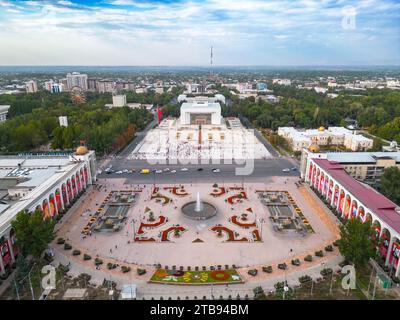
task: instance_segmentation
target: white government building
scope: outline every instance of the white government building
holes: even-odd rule
[[[0,163],[0,276],[9,271],[18,254],[18,240],[12,227],[11,223],[21,211],[29,211],[40,210],[45,218],[54,219],[66,212],[69,208],[96,179],[96,160],[95,153],[82,146],[77,148],[76,153],[68,153],[24,154],[12,156],[0,156]]]
[[[236,118],[223,118],[221,114],[221,106],[214,98],[202,97],[189,98],[190,103],[185,99],[180,109],[180,115],[179,119],[173,118],[164,119],[156,128],[149,131],[146,136],[136,147],[130,156],[131,159],[244,159],[264,159],[272,157],[267,149],[255,136],[253,131],[242,126],[240,120]]]
[[[298,130],[293,127],[278,127],[278,135],[281,136],[287,140],[294,151],[300,151],[304,148],[308,148],[312,145],[321,146],[334,145],[339,146],[343,146],[353,151],[365,151],[371,149],[373,145],[373,140],[365,137],[343,127],[330,127],[327,129],[322,126],[317,129]]]

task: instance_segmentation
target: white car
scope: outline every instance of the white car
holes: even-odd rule
[[[122,174],[124,172],[121,171],[117,171],[116,174]]]
[[[170,173],[176,173],[176,170],[171,170]]]
[[[155,173],[158,174],[162,173],[164,171],[160,170],[156,170]]]
[[[167,172],[171,170],[168,168],[163,169],[164,172]]]
[[[220,169],[216,168],[211,170],[213,171],[211,172],[215,173],[219,173],[220,171]]]
[[[282,169],[282,172],[288,172],[291,170],[288,168],[284,168],[286,169]]]
[[[181,168],[181,171],[188,171],[188,168]]]

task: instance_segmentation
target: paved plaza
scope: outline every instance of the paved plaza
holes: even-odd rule
[[[277,264],[283,262],[290,264],[291,259],[299,258],[302,262],[305,255],[312,254],[335,241],[339,236],[338,228],[330,214],[304,186],[299,187],[295,184],[299,179],[292,177],[270,177],[263,183],[226,183],[222,184],[214,183],[182,184],[132,185],[125,183],[126,179],[101,179],[92,191],[87,194],[73,210],[67,220],[60,226],[57,236],[62,237],[76,249],[109,262],[131,266],[132,270],[145,267],[149,272],[143,278],[132,272],[128,277],[142,280],[150,278],[155,265],[185,267],[207,267],[221,265],[236,266],[245,281],[259,280],[271,275],[260,273],[256,278],[246,274],[249,268],[274,265],[274,276],[280,275],[281,270],[276,269]],[[303,234],[277,232],[273,226],[268,209],[259,199],[259,193],[266,190],[286,191],[314,231]],[[110,196],[110,192],[123,190],[137,194],[127,213],[127,217],[119,231],[103,232],[94,231],[81,233],[104,203]],[[188,202],[195,200],[198,192],[202,201],[208,202],[217,208],[217,215],[204,221],[198,221],[187,218],[181,213],[181,207]],[[95,269],[93,261],[83,261],[82,257],[75,257],[63,250],[61,245],[53,244],[59,255],[66,257],[84,268]],[[103,266],[104,272],[120,277],[125,276],[120,271],[108,270]],[[297,267],[297,271],[315,266],[318,262],[311,262]],[[323,260],[328,261],[330,257],[337,256],[337,249],[335,252],[326,254]]]
[[[266,159],[271,158],[271,154],[267,149],[255,136],[253,130],[247,129],[242,126],[239,120],[235,121],[236,126],[232,126],[228,127],[224,124],[216,126],[210,125],[203,125],[201,128],[196,125],[181,125],[178,119],[173,118],[169,119],[165,119],[155,128],[149,131],[144,138],[135,148],[128,159],[150,159],[154,160],[159,159],[165,160],[180,159],[184,160],[195,159]]]

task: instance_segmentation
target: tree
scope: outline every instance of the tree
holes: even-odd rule
[[[341,235],[341,239],[338,241],[340,253],[345,257],[346,261],[353,263],[356,267],[360,267],[364,266],[368,263],[369,259],[374,257],[376,253],[376,245],[375,241],[373,237],[373,231],[370,220],[364,223],[359,219],[350,219],[345,224],[340,227]]]
[[[50,219],[43,219],[42,211],[36,210],[31,214],[25,211],[18,212],[16,219],[11,223],[16,233],[16,235],[22,255],[26,257],[31,254],[35,258],[39,258],[48,245],[54,238],[54,229],[55,221]]]
[[[392,166],[394,167],[389,167],[385,169],[384,173],[382,174],[381,179],[380,188],[382,193],[390,199],[397,204],[400,204],[400,170],[398,167]]]

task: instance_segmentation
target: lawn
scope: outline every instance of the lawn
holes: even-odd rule
[[[149,281],[150,282],[168,284],[191,284],[189,285],[198,284],[223,284],[240,283],[244,283],[237,271],[233,269],[225,270],[203,271],[187,271],[173,270],[157,269]]]

